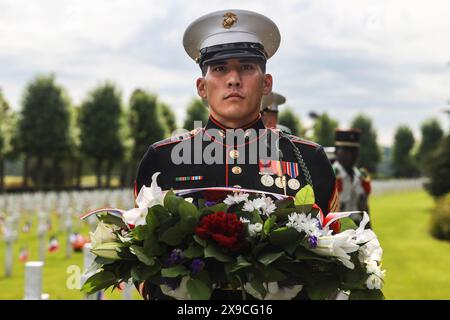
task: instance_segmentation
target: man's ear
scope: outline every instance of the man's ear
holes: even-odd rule
[[[263,95],[267,95],[272,91],[273,79],[271,75],[272,74],[266,74],[264,75],[263,84],[263,92],[262,90]]]
[[[206,90],[206,86],[204,77],[200,77],[202,78],[198,78],[196,82],[197,92],[200,97],[204,99],[207,99]]]

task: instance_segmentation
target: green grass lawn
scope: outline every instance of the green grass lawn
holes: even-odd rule
[[[372,224],[384,250],[383,265],[387,272],[385,286],[383,290],[387,299],[450,299],[450,242],[437,241],[428,234],[430,211],[434,204],[432,199],[423,191],[396,193],[371,197],[371,204]],[[65,233],[57,233],[58,225],[57,217],[53,217],[53,229],[48,236],[56,234],[60,242],[60,250],[55,253],[47,253],[44,269],[44,277],[43,292],[50,294],[50,299],[82,299],[84,295],[77,290],[67,289],[66,282],[70,274],[66,273],[68,267],[72,265],[82,266],[82,253],[73,253],[70,259],[65,258]],[[38,260],[38,242],[35,229],[30,234],[21,234],[18,242],[15,246],[14,271],[13,278],[4,278],[4,260],[5,246],[4,242],[0,242],[0,299],[22,299],[24,291],[24,266],[18,259],[20,246],[27,245],[30,253],[29,260]],[[88,227],[80,222],[75,222],[74,226],[84,234],[88,234]],[[121,292],[106,293],[106,299],[121,299]],[[139,295],[135,291],[134,298],[139,300]],[[34,227],[38,224],[35,220]]]
[[[383,292],[387,299],[450,299],[450,242],[440,241],[433,238],[429,233],[430,210],[434,205],[432,198],[422,191],[415,192],[396,193],[373,197],[371,201],[372,226],[378,237],[383,248],[383,266],[387,271]]]

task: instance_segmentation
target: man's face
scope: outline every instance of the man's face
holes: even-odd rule
[[[205,76],[197,80],[197,88],[199,96],[208,100],[211,115],[218,120],[233,121],[248,120],[249,122],[255,119],[259,113],[262,96],[270,93],[272,88],[272,77],[268,74],[263,74],[259,65],[256,60],[240,59],[230,59],[223,61],[214,63],[208,66]]]
[[[358,148],[354,147],[336,147],[336,160],[345,168],[352,168],[356,163],[358,158],[359,150]]]

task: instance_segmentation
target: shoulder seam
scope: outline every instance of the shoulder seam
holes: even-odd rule
[[[155,149],[155,150],[161,147],[184,141],[190,140],[191,139],[199,133],[201,128],[197,129],[195,129],[190,132],[190,134],[188,137],[184,138],[177,138],[176,140],[167,142],[165,143],[158,144],[156,143],[152,145]],[[195,133],[194,131],[195,130]]]

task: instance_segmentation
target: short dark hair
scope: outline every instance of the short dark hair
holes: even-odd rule
[[[266,72],[266,61],[265,61],[258,59],[254,61],[259,65],[259,66],[263,74],[267,73]],[[208,68],[211,64],[203,64],[201,68],[202,76],[204,77],[206,75]]]

